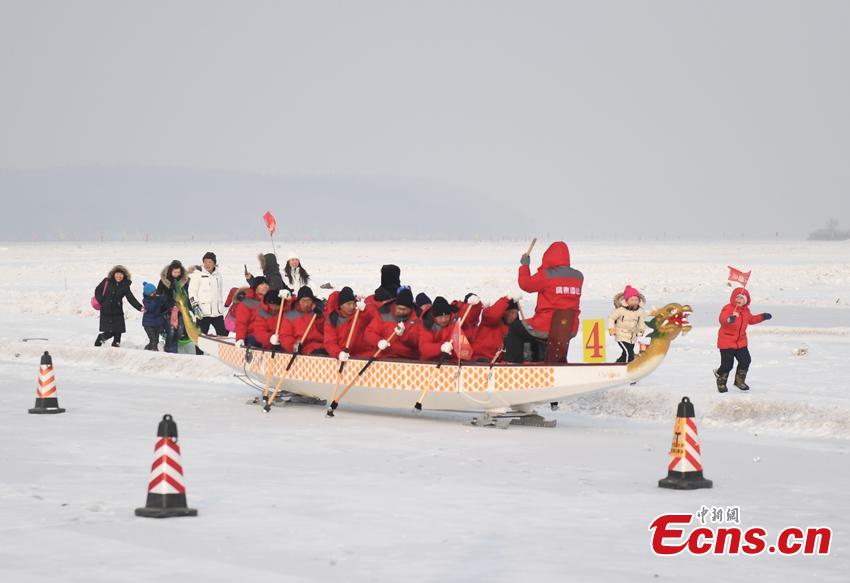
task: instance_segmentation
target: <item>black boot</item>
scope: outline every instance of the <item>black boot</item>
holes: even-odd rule
[[[102,346],[103,342],[102,336],[103,335],[99,334],[96,339],[95,343],[94,344],[95,347],[99,347]]]
[[[746,377],[749,369],[738,367],[736,371],[734,385],[738,388],[743,391],[747,391],[751,388],[746,384]]]
[[[728,377],[728,373],[719,373],[717,369],[714,372],[716,379],[718,392],[722,393],[726,393],[728,391],[727,384]]]

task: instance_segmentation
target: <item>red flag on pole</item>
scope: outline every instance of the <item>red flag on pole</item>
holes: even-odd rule
[[[455,350],[459,360],[467,360],[471,359],[473,352],[471,344],[461,329],[460,320],[455,325],[455,329],[453,335],[453,342]]]
[[[263,216],[264,221],[271,236],[275,235],[276,229],[276,225],[277,225],[275,217],[271,213],[269,210]]]
[[[728,281],[738,283],[745,287],[746,287],[747,283],[752,271],[747,272],[743,272],[731,266],[726,266],[729,268],[730,272],[728,277]]]

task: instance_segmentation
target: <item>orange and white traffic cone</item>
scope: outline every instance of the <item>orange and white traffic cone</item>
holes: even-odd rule
[[[67,410],[59,407],[58,400],[56,383],[52,360],[49,353],[45,351],[41,358],[39,372],[37,394],[34,407],[27,411],[31,414],[54,414],[63,413]]]
[[[688,397],[684,397],[678,406],[672,445],[670,453],[671,460],[668,466],[668,476],[658,481],[658,487],[683,490],[699,489],[712,487],[712,481],[703,477],[703,467],[700,461],[701,451],[697,429],[694,419],[695,415],[693,405]]]
[[[170,414],[166,414],[159,424],[157,434],[158,439],[155,446],[155,455],[151,470],[146,506],[135,510],[135,516],[162,518],[184,516],[197,516],[197,510],[187,507],[186,497],[182,466],[180,462],[180,448],[177,442],[177,426]]]

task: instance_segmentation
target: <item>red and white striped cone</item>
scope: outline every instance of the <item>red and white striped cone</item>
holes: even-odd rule
[[[41,358],[39,372],[37,394],[34,407],[27,411],[31,414],[54,414],[63,413],[67,410],[59,407],[58,400],[56,383],[52,360],[49,353],[45,351]]]
[[[155,448],[155,455],[151,470],[146,506],[135,510],[135,516],[162,518],[184,516],[197,516],[197,510],[187,507],[186,497],[182,466],[180,462],[180,448],[177,442],[177,426],[170,415],[166,414],[159,424],[157,434],[158,438]]]
[[[672,445],[670,453],[671,460],[668,466],[668,476],[658,481],[658,487],[685,490],[708,488],[712,487],[712,481],[703,477],[703,467],[701,463],[701,451],[697,429],[694,419],[695,415],[693,405],[688,397],[684,397],[678,406]]]

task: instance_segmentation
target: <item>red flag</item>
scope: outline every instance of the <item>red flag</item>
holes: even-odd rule
[[[275,235],[276,229],[276,225],[277,225],[275,217],[274,217],[269,210],[263,216],[268,230],[271,236]]]
[[[746,287],[748,281],[752,271],[747,272],[743,272],[731,266],[726,266],[729,268],[730,272],[728,277],[728,281],[738,283],[745,287]]]
[[[473,352],[471,344],[461,329],[460,321],[456,321],[455,328],[453,335],[453,340],[454,348],[459,360],[467,360],[471,359]]]

